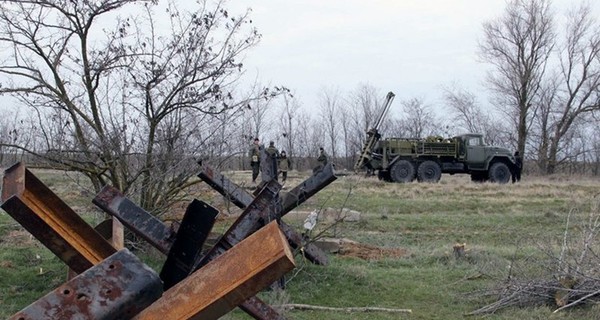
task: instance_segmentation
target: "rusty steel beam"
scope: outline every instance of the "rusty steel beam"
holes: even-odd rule
[[[311,262],[315,264],[322,265],[327,265],[328,261],[328,258],[324,251],[312,243],[306,243],[305,239],[299,234],[290,226],[284,222],[280,220],[279,224],[282,231],[288,240],[288,242],[293,249],[301,250],[301,253]]]
[[[80,273],[99,263],[107,257],[115,253],[116,249],[45,185],[21,163],[17,163],[5,171],[1,198],[2,202],[1,207],[44,245],[76,272]]]
[[[119,250],[124,248],[123,230],[123,226],[119,220],[114,218],[109,218],[104,220],[94,227],[95,230],[114,247]]]
[[[334,174],[332,165],[328,164],[322,169],[291,190],[282,197],[280,206],[275,207],[273,211],[269,212],[269,220],[278,219],[301,204],[307,199],[337,179]],[[202,171],[198,174],[199,178],[205,182],[218,192],[230,200],[240,208],[245,209],[254,199],[253,195],[238,186],[212,167],[205,165]],[[294,249],[303,248],[302,253],[308,260],[314,263],[322,265],[326,265],[328,261],[327,255],[313,243],[302,243],[303,237],[282,221],[279,222],[290,244]]]
[[[176,233],[161,221],[157,219],[149,213],[136,205],[124,196],[120,191],[113,187],[107,186],[94,198],[92,202],[109,214],[119,219],[132,231],[144,239],[150,239],[149,243],[165,254],[167,255],[176,238]],[[256,297],[252,297],[241,303],[239,307],[255,319],[263,320],[278,319],[285,319],[271,307]]]
[[[275,218],[280,218],[304,202],[309,198],[318,192],[337,179],[334,173],[332,164],[330,162],[320,170],[316,172],[304,181],[285,194],[282,198],[281,202],[282,208],[277,214]]]
[[[253,233],[266,223],[270,222],[268,211],[273,210],[271,207],[276,206],[279,198],[278,194],[282,186],[274,180],[270,180],[265,186],[258,195],[223,235],[214,247],[205,255],[197,260],[194,265],[193,271],[197,270],[241,241]]]
[[[56,289],[11,317],[10,320],[68,319],[90,319],[101,320],[128,319],[135,315],[160,298],[163,292],[161,280],[156,272],[143,263],[133,254],[126,249],[122,249],[86,271]]]
[[[300,184],[293,188],[282,197],[280,206],[275,207],[275,212],[270,214],[270,219],[276,219],[280,218],[304,202],[309,198],[337,179],[334,173],[332,164],[327,164],[323,169],[316,172]],[[212,167],[205,165],[202,170],[197,176],[209,185],[216,191],[232,201],[238,207],[244,209],[253,201],[254,196],[238,186]]]
[[[247,299],[237,306],[253,318],[259,320],[286,320],[287,318],[282,315],[274,309],[268,304],[258,298],[258,297],[254,296]],[[265,286],[261,286],[261,291]]]
[[[105,239],[114,247],[119,250],[124,248],[123,239],[119,235],[123,233],[122,226],[118,220],[113,218],[109,218],[99,223],[94,229]],[[69,268],[67,274],[67,280],[70,280],[76,276],[78,276],[76,272]],[[115,227],[120,229],[120,233],[119,231],[115,232]],[[117,238],[115,241],[115,237]]]
[[[111,186],[105,186],[96,196],[92,201],[97,206],[107,213],[118,219],[128,228],[137,235],[141,237],[164,254],[168,254],[169,250],[174,242],[176,235],[175,231],[165,226],[161,220],[139,207],[134,203],[123,195],[119,190]]]
[[[228,199],[237,206],[242,209],[244,209],[255,199],[252,195],[226,177],[218,171],[207,165],[204,165],[201,172],[197,176],[216,191]]]
[[[113,218],[109,220],[113,221],[112,222],[112,229],[111,227],[112,234],[110,238],[110,242],[113,246],[114,247],[119,250],[125,247],[125,238],[124,227],[122,223],[117,219]]]
[[[219,211],[201,200],[193,200],[188,206],[176,235],[176,239],[169,251],[168,256],[161,270],[160,276],[164,283],[165,291],[188,276],[192,269],[195,257],[201,254],[202,248],[213,226]]]
[[[231,310],[247,298],[251,297],[295,267],[294,259],[286,240],[274,221],[246,238],[190,276],[164,293],[162,297],[132,319],[137,320],[152,320],[217,319]]]

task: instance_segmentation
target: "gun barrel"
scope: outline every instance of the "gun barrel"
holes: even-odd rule
[[[392,102],[395,96],[393,92],[390,91],[386,96],[381,113],[380,114],[375,123],[375,126],[367,132],[367,138],[363,147],[360,155],[355,164],[354,169],[356,171],[360,170],[369,158],[373,148],[381,136],[378,131],[390,108]]]

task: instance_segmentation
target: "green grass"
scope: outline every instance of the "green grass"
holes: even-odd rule
[[[0,307],[0,317],[5,318],[46,294],[51,290],[57,287],[66,280],[67,267],[47,249],[34,240],[11,221],[9,216],[3,212],[0,212],[0,231],[2,242],[0,242]]]
[[[411,309],[412,314],[372,313],[355,313],[299,310],[283,311],[289,319],[465,319],[466,314],[495,300],[475,294],[500,283],[507,275],[510,266],[528,277],[544,276],[547,248],[557,251],[564,235],[566,219],[571,210],[571,230],[581,230],[600,186],[600,181],[578,178],[549,179],[525,177],[523,183],[512,185],[474,184],[462,176],[444,176],[439,184],[391,184],[375,180],[346,176],[339,179],[305,203],[299,211],[347,208],[361,212],[361,221],[340,223],[328,229],[328,222],[320,222],[312,234],[349,239],[365,244],[386,248],[404,248],[409,253],[401,258],[385,258],[369,261],[347,256],[331,255],[329,266],[316,266],[297,256],[297,268],[286,276],[287,286],[285,292],[265,291],[258,295],[274,306],[289,303],[336,307],[371,307]],[[8,317],[64,282],[66,269],[62,263],[36,241],[29,239],[20,226],[8,215],[0,211],[0,318]],[[101,215],[94,209],[84,181],[71,175],[67,180],[60,173],[36,171],[36,175],[93,224],[99,222]],[[549,307],[507,308],[487,317],[469,317],[475,319],[595,319],[600,310],[598,306],[578,307],[552,315],[553,308]],[[135,252],[153,268],[159,271],[164,257],[150,250]],[[204,186],[189,192],[189,196],[214,201],[221,207],[222,202]],[[455,259],[451,248],[457,243],[466,243],[467,253],[463,259]],[[252,319],[237,308],[224,319]],[[293,172],[287,186],[293,186],[304,178],[307,174]],[[224,231],[234,219],[223,219],[216,224],[215,230]],[[303,218],[284,218],[291,225],[301,228]],[[235,173],[232,178],[239,182],[248,181],[248,173]]]

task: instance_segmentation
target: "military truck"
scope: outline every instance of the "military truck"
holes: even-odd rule
[[[485,145],[483,135],[473,133],[461,135],[446,139],[441,137],[415,138],[389,138],[381,139],[381,135],[378,130],[395,94],[391,92],[387,95],[383,110],[374,127],[367,132],[367,139],[354,167],[355,171],[366,170],[377,174],[380,179],[391,182],[406,183],[416,180],[420,182],[439,182],[442,173],[455,174],[470,174],[472,181],[481,182],[489,181],[503,184],[509,182],[513,171],[517,169],[514,156],[508,149]]]

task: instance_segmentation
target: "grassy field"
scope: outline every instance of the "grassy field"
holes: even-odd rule
[[[286,291],[267,291],[260,293],[261,298],[276,306],[284,304],[304,304],[337,308],[358,307],[375,307],[413,310],[410,314],[401,313],[288,310],[282,311],[289,319],[547,319],[600,319],[598,306],[575,307],[553,314],[554,306],[538,306],[502,309],[490,316],[464,316],[470,312],[493,302],[497,298],[481,295],[500,283],[510,275],[527,279],[544,279],[552,276],[552,256],[557,255],[565,238],[565,225],[569,221],[568,236],[576,239],[585,232],[590,213],[596,213],[600,181],[578,177],[524,178],[523,182],[514,185],[474,184],[466,176],[443,176],[439,184],[391,184],[368,178],[344,175],[299,208],[303,212],[318,211],[339,212],[343,207],[361,212],[361,221],[333,223],[321,220],[311,236],[346,238],[380,250],[380,254],[364,260],[351,255],[330,255],[329,266],[316,266],[297,256],[297,268],[286,277]],[[63,264],[19,226],[8,214],[0,210],[0,318],[6,318],[64,282],[66,270]],[[93,195],[76,175],[34,170],[37,176],[92,224],[98,223],[102,216],[91,203]],[[219,196],[201,184],[189,191],[188,198],[198,197],[220,208],[223,213],[235,214],[238,210],[230,210]],[[163,260],[152,250],[137,249],[136,253],[158,271]],[[288,215],[284,220],[301,230],[304,214]],[[458,259],[453,253],[453,246],[458,243],[465,243],[466,254]],[[248,179],[248,173],[226,173],[236,181],[244,184]],[[234,220],[225,217],[215,226],[215,231],[225,230]],[[293,186],[308,175],[293,172],[287,186]],[[245,313],[237,310],[224,317],[230,319],[251,319]],[[400,255],[387,255],[386,252],[404,252]],[[595,241],[589,245],[597,249],[599,243]]]

